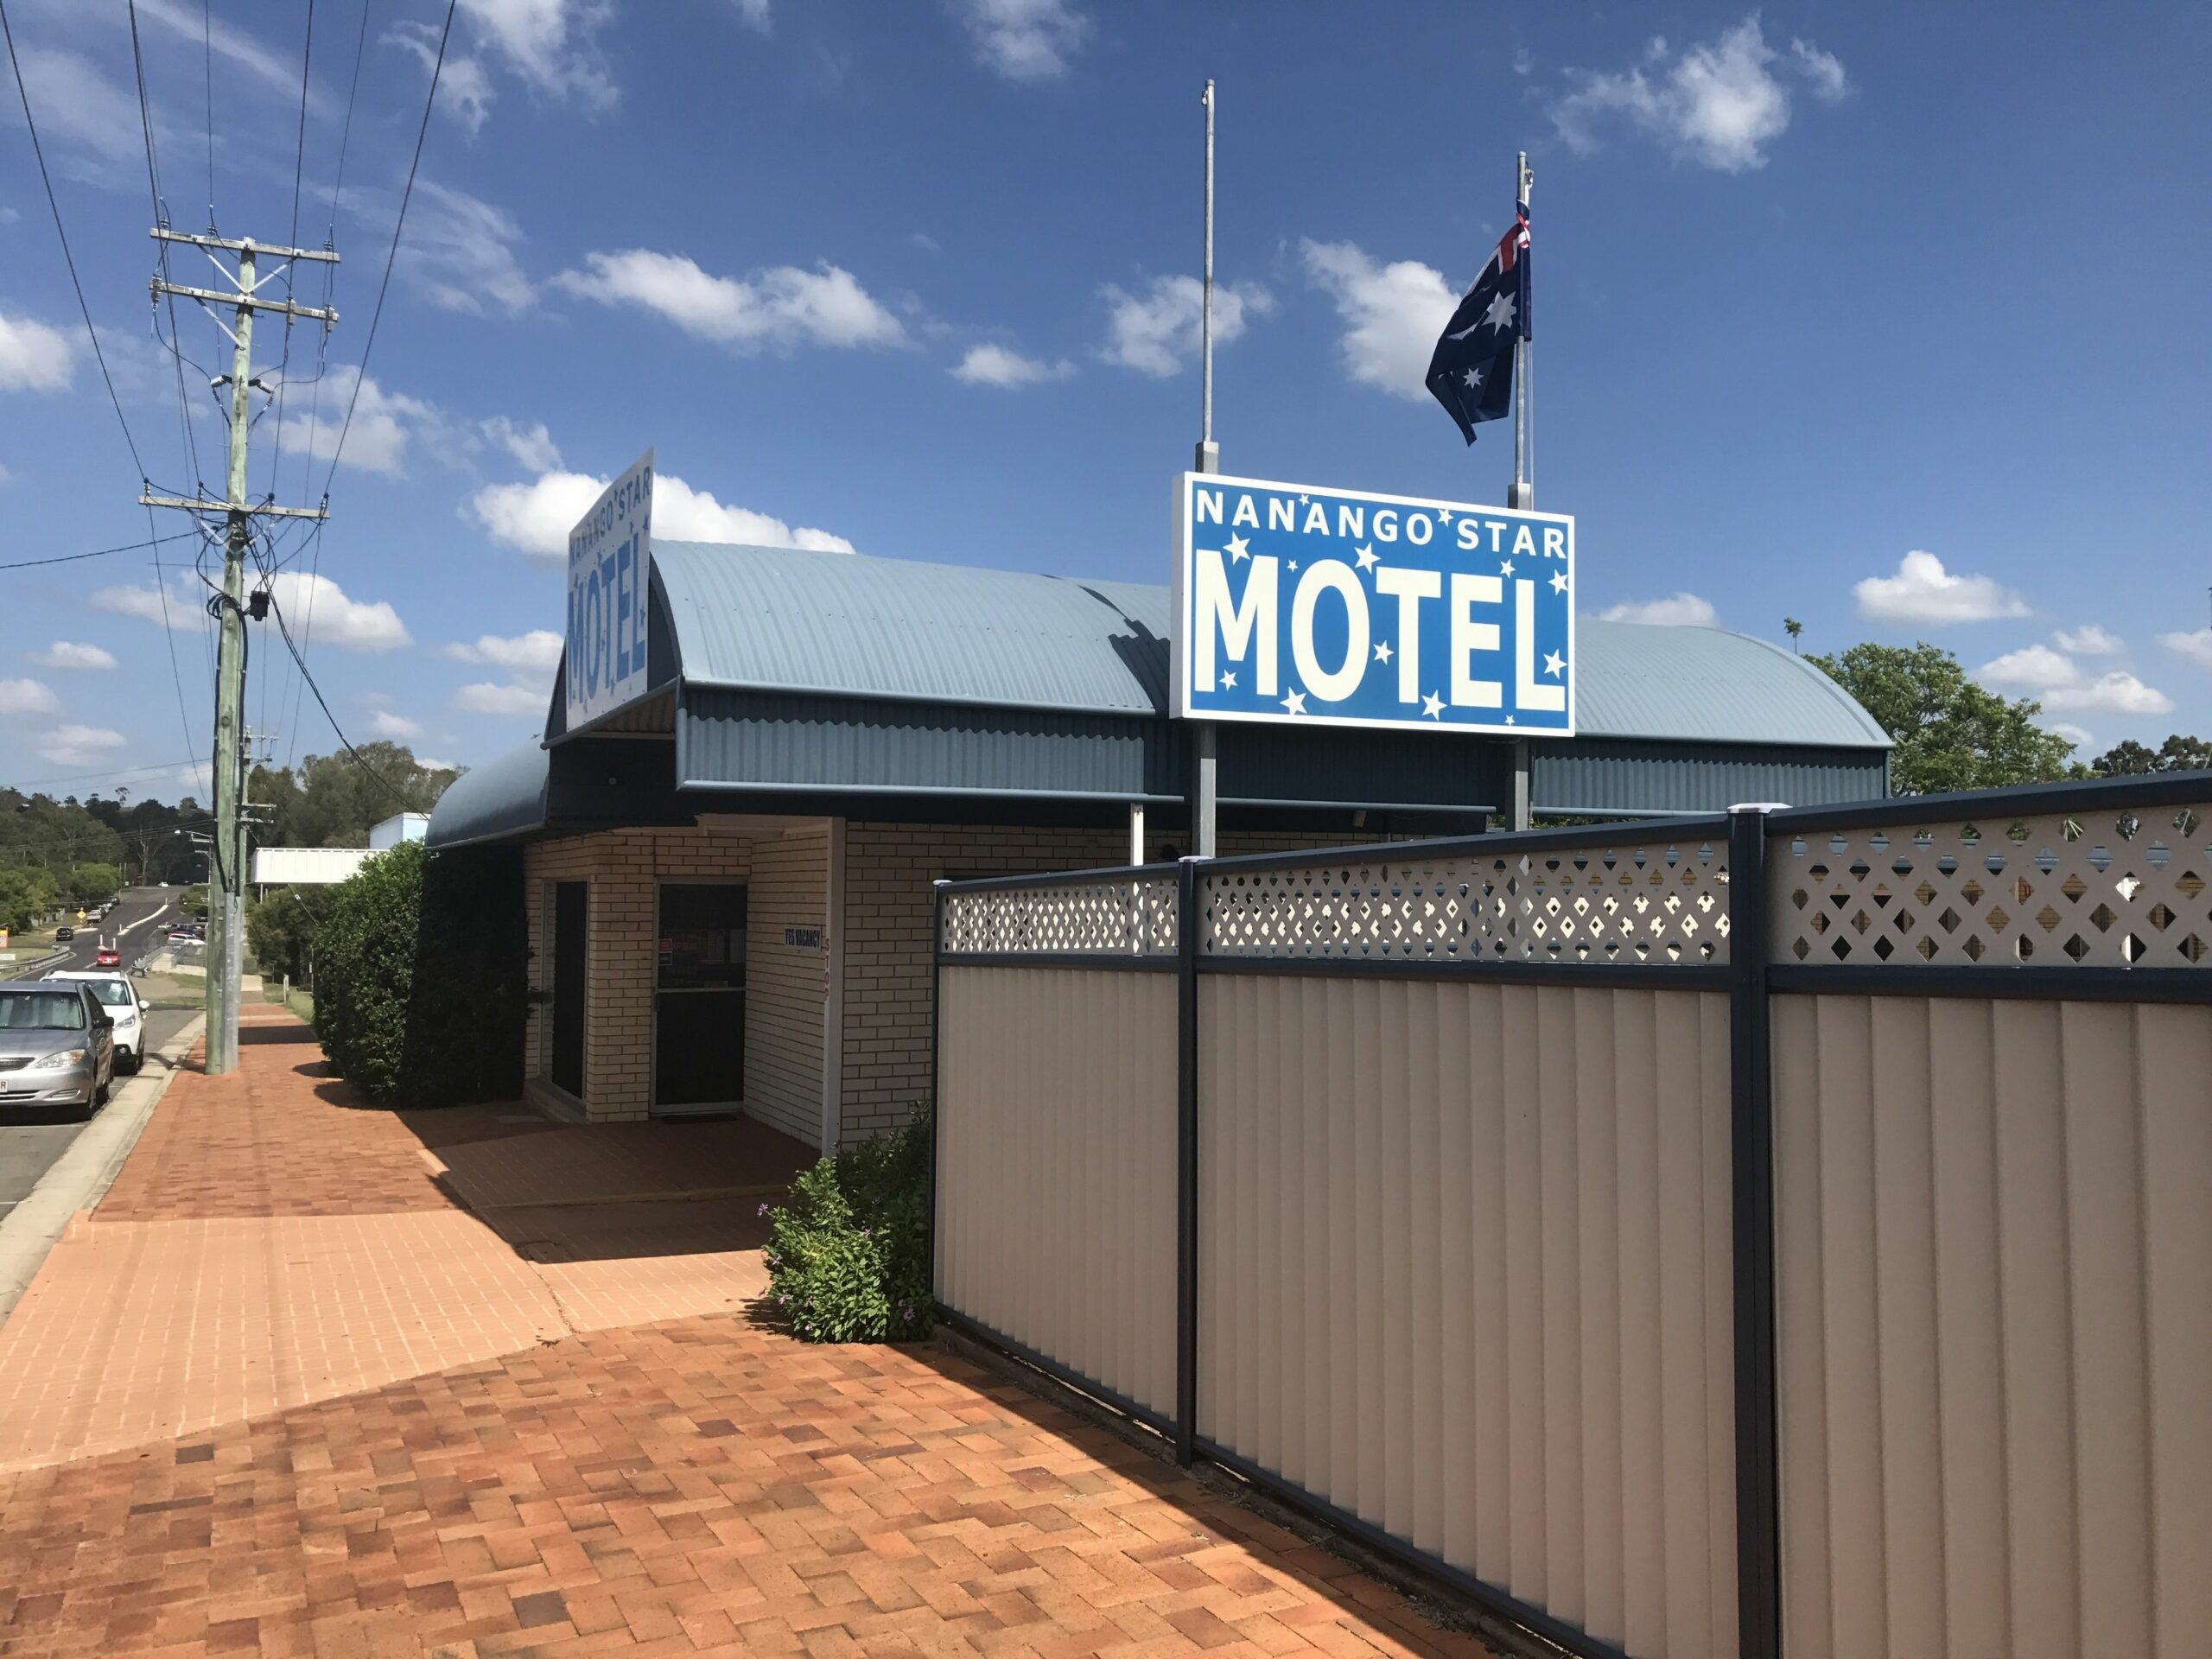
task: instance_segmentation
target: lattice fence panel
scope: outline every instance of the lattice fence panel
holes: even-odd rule
[[[1809,835],[1770,848],[1773,961],[1810,963],[2212,968],[2212,802],[2197,808],[2133,810]]]
[[[944,894],[940,948],[948,954],[1173,955],[1177,949],[1176,881],[1172,874],[1115,880],[1090,879],[1068,884],[962,891],[950,888]]]
[[[1297,957],[1423,961],[1496,961],[1715,965],[1726,963],[1729,922],[1726,842],[1422,857],[1417,855],[1355,863],[1209,874],[1201,880],[1201,952],[1215,957]]]

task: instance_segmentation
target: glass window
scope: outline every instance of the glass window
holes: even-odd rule
[[[83,997],[75,992],[0,991],[0,1029],[22,1030],[76,1030],[86,1028],[87,1021]]]
[[[741,885],[709,883],[671,883],[660,888],[657,985],[662,990],[742,988],[746,982],[747,888]]]

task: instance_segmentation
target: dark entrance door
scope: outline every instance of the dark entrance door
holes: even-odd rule
[[[670,882],[659,892],[653,1110],[662,1113],[732,1109],[743,1099],[746,960],[747,888],[741,884]]]
[[[588,886],[583,881],[562,881],[554,885],[552,1041],[551,1078],[556,1085],[579,1100],[583,1099],[587,986]]]

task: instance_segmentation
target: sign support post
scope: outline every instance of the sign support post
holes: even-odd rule
[[[1215,84],[1209,77],[1201,93],[1205,114],[1204,227],[1201,332],[1202,434],[1196,451],[1195,471],[1208,474],[1219,474],[1219,450],[1212,433],[1212,320],[1214,272]],[[1217,731],[1211,721],[1193,721],[1190,804],[1192,817],[1192,855],[1211,858],[1217,852]]]
[[[1514,476],[1509,493],[1508,505],[1516,510],[1529,510],[1535,506],[1532,471],[1532,364],[1530,341],[1524,336],[1517,339],[1515,345]],[[1516,154],[1516,206],[1522,216],[1526,217],[1533,177],[1525,152]],[[1516,822],[1516,828],[1527,827]]]

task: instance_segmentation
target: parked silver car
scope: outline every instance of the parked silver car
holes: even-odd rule
[[[105,1103],[115,1067],[112,1020],[88,984],[46,982],[26,985],[0,984],[0,1107],[79,1105],[90,1110]]]

